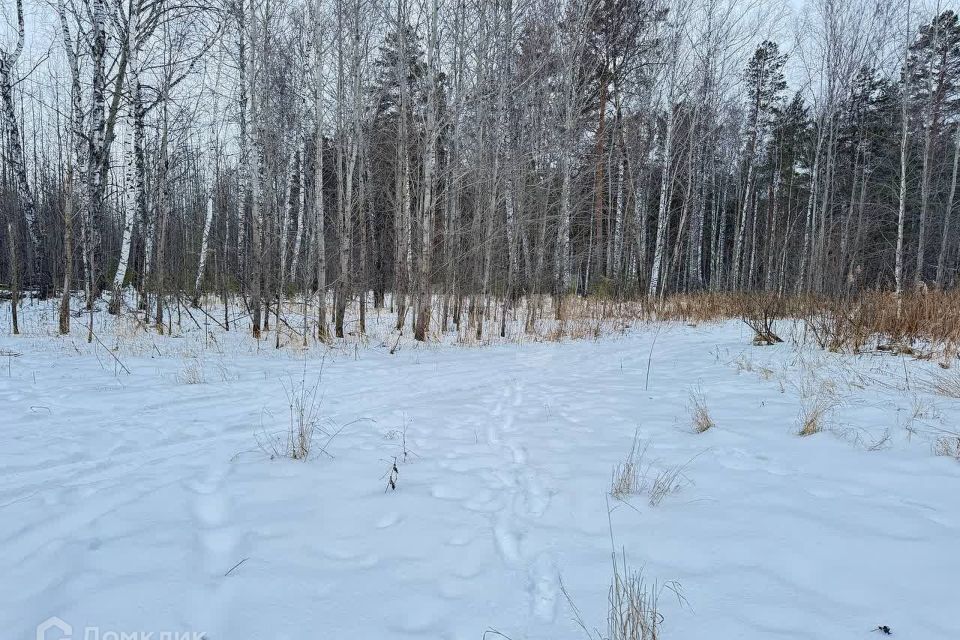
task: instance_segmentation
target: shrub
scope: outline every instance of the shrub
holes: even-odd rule
[[[286,390],[290,415],[287,442],[287,454],[293,459],[298,460],[305,459],[309,456],[314,436],[319,420],[319,403],[318,399],[319,379],[311,386],[307,386],[303,378],[298,384]]]
[[[178,374],[177,379],[180,383],[188,385],[202,384],[206,382],[204,369],[202,363],[199,359],[191,358],[184,361],[184,366]]]
[[[262,434],[258,439],[259,446],[273,458],[287,458],[295,460],[305,460],[310,456],[317,432],[327,435],[321,424],[320,408],[319,377],[313,384],[307,384],[305,375],[300,381],[283,386],[288,403],[289,420],[286,429],[282,431]],[[332,433],[327,440],[328,444],[337,433]],[[320,447],[320,452],[325,452],[326,445]]]
[[[771,294],[757,294],[744,297],[744,303],[740,319],[754,331],[753,345],[770,345],[783,342],[782,338],[777,335],[773,328],[774,321],[784,316],[785,308],[783,300],[780,296]]]
[[[933,450],[935,455],[940,456],[952,457],[960,461],[960,436],[952,434],[938,436],[933,445]]]

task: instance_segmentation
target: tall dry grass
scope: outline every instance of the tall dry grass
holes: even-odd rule
[[[917,289],[903,294],[900,300],[891,292],[869,291],[845,299],[814,295],[779,295],[767,292],[706,292],[673,294],[659,300],[645,297],[619,298],[609,295],[530,295],[513,301],[491,296],[473,296],[453,305],[449,296],[435,295],[430,341],[441,341],[453,333],[457,344],[468,345],[507,342],[578,340],[618,334],[640,325],[661,322],[672,322],[697,325],[739,319],[753,329],[757,344],[774,344],[789,337],[786,332],[798,321],[803,339],[830,351],[853,352],[879,348],[907,354],[943,356],[942,363],[950,364],[960,349],[960,291]],[[304,317],[304,302],[294,299],[283,302],[280,345],[304,347],[304,335],[315,336],[312,316]],[[354,320],[345,342],[397,342],[390,311],[368,308],[364,333]],[[137,318],[124,316],[114,327],[118,340],[123,339],[125,348],[157,349],[154,340],[136,340],[150,336],[148,327]],[[241,309],[232,309],[234,327],[244,332]],[[219,348],[210,331],[204,331],[204,346]],[[443,309],[453,306],[461,309],[456,319]],[[348,315],[355,320],[358,310],[355,304]],[[188,320],[184,332],[194,326]]]
[[[756,343],[770,344],[779,341],[775,324],[784,320],[796,320],[802,323],[803,330],[802,339],[809,340],[828,351],[853,353],[874,349],[885,350],[910,355],[927,356],[938,354],[943,357],[942,363],[949,364],[960,351],[960,291],[950,290],[919,289],[902,294],[900,300],[891,292],[869,291],[851,298],[834,298],[813,295],[783,296],[767,293],[719,293],[683,294],[669,297],[656,305],[643,307],[646,319],[695,323],[704,323],[739,318],[754,330]]]
[[[715,423],[709,412],[705,395],[701,387],[699,385],[690,391],[688,405],[688,409],[690,416],[692,427],[696,433],[703,433],[714,427]]]

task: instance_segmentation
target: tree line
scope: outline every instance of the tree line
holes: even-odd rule
[[[162,331],[171,304],[223,299],[226,329],[228,301],[241,301],[255,336],[280,321],[284,301],[301,303],[315,337],[343,336],[348,312],[363,331],[368,308],[391,307],[399,330],[410,327],[419,340],[468,314],[479,335],[493,299],[503,306],[575,294],[658,299],[676,292],[743,291],[850,296],[868,289],[948,288],[957,284],[960,232],[953,218],[960,153],[960,21],[953,9],[883,0],[809,0],[790,23],[775,2],[715,0],[54,0],[34,25],[26,24],[23,0],[14,0],[0,48],[2,155],[0,269],[16,324],[17,302],[26,294],[59,298],[60,332],[67,333],[79,299],[91,312],[101,298],[112,313],[136,313]],[[24,54],[29,27],[47,49]]]

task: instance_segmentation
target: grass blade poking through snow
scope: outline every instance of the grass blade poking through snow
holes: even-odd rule
[[[825,427],[826,415],[835,404],[831,399],[823,397],[815,397],[805,402],[801,410],[800,419],[800,426],[797,434],[804,437],[820,433]]]
[[[635,569],[628,565],[625,550],[617,552],[612,529],[611,510],[608,503],[608,524],[610,535],[612,576],[608,593],[607,630],[605,635],[595,629],[591,631],[562,581],[561,589],[571,609],[575,621],[590,640],[659,640],[663,617],[658,608],[659,597],[665,587],[675,594],[681,606],[687,602],[678,583],[669,582],[661,586],[655,582],[648,583],[641,569]]]
[[[690,413],[692,425],[695,431],[702,434],[716,425],[709,413],[705,397],[701,387],[698,386],[690,391],[690,397],[688,407]]]
[[[318,434],[328,437],[320,448],[320,452],[329,455],[327,447],[343,428],[336,430],[324,428],[320,410],[322,399],[320,384],[322,377],[322,362],[321,370],[314,382],[308,383],[305,368],[299,381],[291,381],[283,386],[287,400],[289,420],[286,430],[271,433],[263,432],[258,438],[258,444],[272,458],[287,458],[295,460],[305,460],[310,456],[314,446],[314,438]]]
[[[630,450],[623,462],[617,464],[613,469],[610,494],[617,500],[624,500],[630,496],[641,493],[646,489],[646,475],[650,465],[645,465],[644,459],[648,444],[640,445],[639,432],[635,432],[633,442]]]
[[[646,461],[646,453],[650,444],[640,442],[639,432],[636,432],[629,452],[625,459],[615,466],[612,473],[610,495],[619,501],[625,501],[632,495],[647,494],[650,506],[658,506],[665,497],[678,491],[688,482],[683,472],[689,462],[682,465],[671,465],[657,472],[650,481],[652,464]]]

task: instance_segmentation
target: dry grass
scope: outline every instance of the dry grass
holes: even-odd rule
[[[319,379],[312,385],[308,386],[303,378],[299,383],[287,389],[287,396],[289,407],[289,424],[286,450],[290,458],[297,460],[305,460],[310,454],[313,438],[319,422]]]
[[[960,340],[960,291],[917,290],[903,295],[899,305],[894,294],[883,292],[869,292],[850,300],[815,300],[801,317],[805,318],[808,328],[822,348],[832,351],[858,353],[874,344],[877,349],[906,355],[927,356],[936,350],[948,361],[955,357]]]
[[[809,295],[782,297],[767,293],[713,293],[674,295],[654,306],[641,307],[645,316],[650,319],[701,323],[740,318],[754,329],[756,342],[770,345],[780,339],[773,329],[776,320],[790,318],[803,320],[804,336],[828,351],[857,353],[871,347],[908,355],[928,355],[934,351],[943,358],[944,365],[956,359],[960,346],[960,290],[945,291],[920,289],[902,295],[899,305],[895,295],[889,292],[869,291],[852,298],[843,299]]]
[[[821,349],[832,352],[849,352],[856,353],[862,351],[870,335],[863,325],[854,321],[846,310],[841,308],[837,305],[831,304],[812,309],[803,319],[805,332]]]
[[[725,293],[709,292],[696,294],[677,294],[645,309],[647,316],[652,320],[683,322],[690,324],[699,324],[719,322],[748,315],[756,306],[756,295],[744,293]]]
[[[930,392],[939,395],[952,398],[960,399],[960,369],[954,368],[945,371],[935,372],[930,375],[925,385]]]
[[[648,499],[650,506],[658,506],[667,496],[677,492],[687,483],[684,473],[685,465],[674,465],[658,472],[648,489]]]
[[[753,328],[756,344],[771,344],[781,341],[780,326],[790,327],[789,321],[799,321],[804,329],[799,339],[808,340],[829,351],[856,352],[875,348],[904,354],[936,357],[945,368],[952,365],[960,349],[960,291],[916,290],[904,294],[899,301],[891,292],[867,291],[846,299],[812,295],[784,296],[766,292],[707,292],[671,295],[654,301],[633,291],[618,297],[612,288],[601,288],[588,296],[568,295],[558,297],[538,294],[509,301],[495,295],[462,297],[456,304],[451,296],[435,295],[430,338],[432,342],[450,339],[464,345],[483,345],[500,342],[514,343],[587,339],[616,334],[646,323],[673,322],[693,325],[739,319]],[[386,339],[393,324],[388,308],[367,308],[367,333],[360,332],[357,327],[358,301],[348,309],[350,329],[342,341],[317,342],[315,321],[310,311],[305,318],[303,301],[294,296],[282,302],[283,318],[279,324],[280,345],[289,347],[362,345],[368,340]],[[118,317],[109,316],[109,326],[126,350],[156,351],[152,329],[131,312]],[[198,328],[205,333],[204,348],[220,349],[214,336],[223,305],[217,297],[203,300],[208,316],[172,314],[174,333],[188,334]],[[246,332],[245,313],[231,305],[232,327]],[[278,325],[273,317],[264,347],[275,342]],[[459,308],[460,326],[455,327],[450,309]],[[106,335],[107,323],[96,329]],[[316,305],[311,298],[306,306]],[[107,313],[99,319],[106,323]]]
[[[910,407],[910,417],[909,422],[911,423],[923,420],[936,419],[940,419],[940,413],[937,406],[933,400],[920,395],[915,395],[911,398]]]
[[[630,496],[642,493],[646,488],[646,478],[649,467],[644,460],[648,445],[644,443],[641,447],[638,433],[635,433],[631,448],[626,458],[614,467],[612,474],[610,495],[618,500],[624,500]]]
[[[206,378],[202,361],[197,358],[189,358],[184,360],[183,367],[177,375],[177,380],[182,384],[192,385],[197,384],[202,384],[206,382]]]
[[[833,407],[835,403],[832,397],[818,396],[805,401],[800,413],[800,425],[797,434],[804,437],[819,433],[825,429],[827,414]]]
[[[664,617],[659,610],[659,598],[665,589],[673,593],[682,607],[687,603],[679,583],[673,581],[662,584],[647,582],[642,570],[635,569],[628,565],[625,550],[617,553],[608,509],[608,520],[610,531],[612,576],[608,591],[607,626],[605,635],[585,621],[561,579],[560,587],[573,613],[573,618],[589,640],[659,640]]]
[[[284,389],[288,403],[289,420],[285,429],[277,432],[264,432],[258,436],[258,445],[272,458],[288,458],[294,460],[306,460],[314,450],[314,440],[317,435],[327,436],[326,442],[318,447],[321,453],[327,453],[327,447],[339,431],[331,432],[323,428],[320,410],[321,401],[319,376],[314,383],[307,383],[305,374],[300,380],[284,385]]]
[[[699,386],[691,390],[688,405],[691,421],[694,431],[702,434],[715,426],[715,423],[710,415],[702,389]]]
[[[659,640],[663,618],[658,609],[658,602],[660,590],[656,584],[647,584],[642,571],[633,569],[626,564],[625,554],[621,554],[620,561],[614,554],[613,561],[613,574],[608,594],[607,630],[605,634],[587,625],[562,581],[561,589],[572,611],[574,620],[589,640]],[[680,601],[684,601],[679,585],[672,583],[666,586],[675,593]]]
[[[946,434],[938,437],[933,444],[933,453],[938,456],[944,456],[953,458],[960,461],[960,435],[952,434]]]
[[[866,449],[870,451],[879,451],[890,447],[891,433],[888,428],[871,442],[865,444]]]
[[[626,562],[625,553],[622,552],[619,565],[614,558],[614,573],[608,596],[608,628],[606,637],[610,640],[655,640],[659,639],[662,617],[658,610],[658,592],[655,584],[651,589],[647,584],[641,571],[630,568]]]
[[[747,354],[742,354],[736,359],[735,364],[738,373],[743,371],[750,372],[754,372],[754,364],[752,358]]]
[[[645,460],[649,444],[640,442],[639,435],[635,434],[631,448],[626,458],[615,466],[612,473],[610,495],[618,500],[624,501],[635,495],[646,495],[650,506],[657,506],[668,496],[680,490],[688,482],[684,473],[687,464],[668,466],[653,474],[653,464]]]

